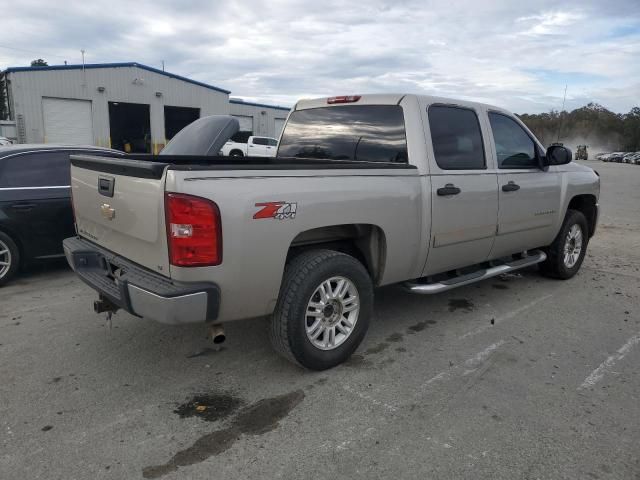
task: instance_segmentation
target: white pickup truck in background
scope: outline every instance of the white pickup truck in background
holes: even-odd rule
[[[270,137],[250,136],[246,143],[235,142],[231,140],[225,143],[221,151],[222,156],[233,156],[237,157],[250,156],[271,157],[275,157],[278,143],[277,139]]]

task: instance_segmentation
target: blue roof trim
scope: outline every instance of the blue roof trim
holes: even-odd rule
[[[240,100],[230,99],[229,102],[230,103],[242,105],[255,106],[260,107],[277,109],[287,111],[291,110],[291,108],[284,107],[257,103],[242,101]]]
[[[152,67],[135,62],[127,62],[123,63],[113,63],[91,64],[85,64],[83,68],[88,69],[134,67],[146,70],[172,78],[224,93],[230,94],[230,91],[201,82],[154,68]],[[19,72],[36,71],[63,70],[73,70],[82,69],[84,65],[78,64],[72,65],[60,65],[28,67],[10,67],[5,70],[5,73]]]

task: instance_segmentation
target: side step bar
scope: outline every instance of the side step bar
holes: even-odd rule
[[[496,266],[491,267],[467,274],[438,282],[426,284],[417,283],[414,281],[403,284],[410,292],[420,294],[433,294],[438,293],[500,275],[506,273],[521,269],[544,261],[547,257],[545,253],[539,250],[536,250],[531,252],[525,257]]]

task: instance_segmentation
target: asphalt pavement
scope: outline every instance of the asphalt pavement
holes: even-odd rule
[[[600,171],[602,180],[601,219],[580,273],[570,281],[547,280],[533,269],[433,296],[412,296],[396,286],[376,290],[376,312],[368,336],[350,362],[322,373],[305,371],[283,360],[269,347],[266,320],[237,321],[226,326],[227,340],[220,349],[207,341],[201,326],[170,327],[118,313],[110,326],[91,311],[95,294],[60,263],[33,268],[0,291],[0,478],[4,480],[45,479],[309,479],[313,478],[528,479],[640,479],[640,166],[584,162]]]

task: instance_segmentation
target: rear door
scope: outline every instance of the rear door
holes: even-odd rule
[[[278,143],[276,139],[272,138],[267,138],[266,155],[266,156],[273,157],[276,155]]]
[[[69,152],[52,150],[17,154],[0,160],[0,207],[7,225],[17,236],[28,258],[62,255],[62,239],[74,235],[73,218],[70,199]]]
[[[491,142],[495,151],[498,165],[499,207],[497,236],[491,255],[494,258],[547,245],[552,241],[555,235],[555,223],[558,213],[561,192],[560,175],[550,170],[545,172],[539,168],[538,156],[544,154],[534,140],[522,126],[511,116],[503,113],[490,111],[488,115],[491,132]]]
[[[427,107],[431,146],[431,169],[432,220],[431,243],[424,275],[429,275],[482,262],[488,258],[495,236],[498,206],[497,177],[483,134],[483,128],[479,119],[483,112],[465,106],[434,104]]]
[[[268,139],[264,137],[253,137],[249,140],[248,149],[248,156],[268,156]]]

